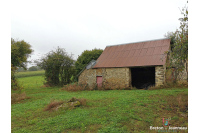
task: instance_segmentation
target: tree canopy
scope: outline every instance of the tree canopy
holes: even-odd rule
[[[91,60],[97,60],[100,55],[102,54],[103,50],[101,49],[96,49],[96,48],[92,50],[87,50],[83,51],[81,55],[80,55],[75,63],[76,71],[77,75]]]
[[[15,41],[12,37],[11,40],[11,63],[13,66],[14,67],[24,67],[22,68],[26,69],[26,66],[27,60],[30,55],[33,51],[31,48],[31,45],[23,40],[19,41]]]
[[[46,85],[53,86],[62,86],[71,82],[70,78],[74,75],[74,60],[72,59],[72,55],[68,55],[64,48],[60,48],[58,47],[55,51],[51,51],[48,53],[47,53],[45,57],[41,58],[41,60],[36,64],[39,66],[43,69],[45,70],[45,75]]]
[[[164,36],[171,38],[171,49],[170,54],[169,52],[171,58],[170,65],[174,67],[175,67],[177,75],[176,73],[176,77],[177,76],[179,72],[183,71],[185,69],[187,73],[187,77],[188,75],[188,7],[186,6],[181,9],[181,14],[184,16],[181,18],[179,18],[180,23],[180,27],[174,32],[169,32]]]
[[[15,90],[19,90],[20,88],[20,91],[23,87],[19,85],[15,76],[15,71],[16,71],[18,67],[25,69],[26,69],[27,58],[28,58],[33,51],[31,48],[31,45],[26,42],[23,40],[19,41],[15,41],[15,40],[11,38],[11,89]]]
[[[38,69],[38,67],[36,66],[32,66],[27,70],[30,71],[37,71]]]

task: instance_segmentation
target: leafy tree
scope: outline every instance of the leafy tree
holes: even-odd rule
[[[30,71],[37,71],[38,70],[37,66],[32,66],[27,70]]]
[[[168,32],[167,35],[164,36],[172,38],[171,39],[171,52],[170,50],[169,54],[171,58],[170,59],[170,66],[176,67],[175,68],[175,82],[177,79],[178,74],[184,70],[186,70],[187,76],[188,78],[188,7],[186,6],[181,10],[181,14],[183,14],[183,17],[178,19],[180,20],[180,27],[174,32]]]
[[[19,41],[15,41],[15,40],[11,38],[11,89],[17,90],[18,89],[22,89],[22,88],[18,83],[15,76],[15,73],[18,67],[22,67],[22,68],[26,69],[27,58],[28,58],[33,51],[31,48],[31,45],[24,41],[25,40]]]
[[[21,67],[25,69],[26,69],[26,63],[28,62],[27,59],[33,51],[31,48],[31,45],[23,40],[19,41],[15,41],[15,40],[11,38],[11,63],[13,66],[14,67]]]
[[[78,58],[76,62],[75,61],[76,73],[77,74],[92,60],[97,60],[100,55],[102,54],[103,50],[99,49],[96,49],[96,48],[92,50],[86,50],[83,52],[82,53]]]
[[[18,67],[16,71],[19,72],[24,72],[26,70],[24,68],[20,67]]]
[[[45,57],[41,58],[41,60],[36,64],[39,66],[43,69],[45,70],[45,76],[46,84],[50,86],[62,86],[71,82],[70,79],[72,75],[74,75],[75,70],[73,64],[74,64],[74,60],[72,59],[72,55],[68,55],[64,49],[58,47],[55,51],[51,51],[48,53],[47,53]]]

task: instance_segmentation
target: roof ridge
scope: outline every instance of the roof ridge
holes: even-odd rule
[[[123,45],[131,44],[140,43],[153,41],[166,40],[171,38],[162,38],[160,39],[149,40],[143,41],[133,42],[121,44],[111,45],[107,45],[106,47],[118,46]]]

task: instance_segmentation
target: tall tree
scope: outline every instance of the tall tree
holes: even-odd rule
[[[170,65],[171,66],[175,67],[175,79],[176,81],[177,77],[181,71],[186,70],[187,76],[188,78],[188,9],[187,5],[181,9],[181,14],[184,16],[181,18],[179,18],[180,23],[180,27],[174,32],[168,32],[167,35],[164,36],[172,38],[171,39],[171,52],[169,53],[171,58]]]
[[[31,45],[23,40],[19,41],[15,41],[15,40],[11,38],[11,63],[13,66],[14,67],[24,67],[22,68],[26,69],[26,66],[27,60],[30,55],[33,51],[31,48]]]
[[[77,75],[91,60],[97,60],[100,55],[102,54],[103,50],[101,49],[96,49],[96,48],[92,50],[87,50],[83,51],[81,55],[80,55],[75,63],[76,71]]]
[[[17,67],[21,67],[25,69],[26,69],[27,58],[28,58],[33,51],[31,48],[31,45],[23,40],[19,41],[15,41],[15,40],[11,38],[11,89],[17,90],[18,89],[22,89],[22,88],[18,83],[15,76],[15,72],[17,69]]]

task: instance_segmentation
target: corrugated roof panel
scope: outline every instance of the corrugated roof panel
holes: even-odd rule
[[[161,41],[159,40],[155,42],[154,41],[154,46],[157,47],[162,46]]]
[[[121,56],[126,58],[127,56],[128,58],[128,56],[130,52],[131,51],[124,51],[123,55]]]
[[[152,63],[156,65],[164,65],[163,59],[162,59],[161,55],[153,55],[154,59],[153,57],[153,62]]]
[[[110,47],[108,52],[111,53],[112,53],[116,51],[116,47],[112,47],[114,46]]]
[[[111,62],[114,60],[111,59],[106,59],[105,63],[104,64],[105,67],[111,67],[112,66]]]
[[[155,47],[149,47],[147,51],[146,55],[152,55],[154,51]]]
[[[112,48],[113,47],[106,47],[104,51],[102,52],[105,53],[109,53]]]
[[[129,58],[123,58],[121,64],[122,68],[123,67],[127,66],[127,60],[128,62]]]
[[[145,43],[139,43],[137,49],[142,49],[144,44]]]
[[[135,51],[137,50],[134,49],[130,50],[130,51],[128,55],[128,57],[132,57],[135,53]]]
[[[139,66],[145,66],[146,64],[146,59],[145,61],[146,57],[144,56],[139,56],[137,59],[136,65]]]
[[[118,58],[116,65],[116,66],[121,67],[123,66],[123,62],[124,58]]]
[[[116,47],[115,51],[120,51],[120,46],[113,46]]]
[[[140,55],[141,49],[136,49],[136,50],[133,56],[139,56]]]
[[[152,55],[151,58],[151,63],[150,61],[149,65],[154,65],[155,64],[156,66],[156,55]]]
[[[147,48],[151,47],[151,42],[147,42],[149,43],[144,43],[143,48]]]
[[[133,43],[132,49],[138,49],[139,43],[135,43],[134,45]]]
[[[141,64],[141,60],[142,62],[141,57],[137,57],[136,62],[135,60],[135,65],[138,66],[142,65]]]
[[[117,58],[122,58],[125,52],[126,51],[120,51],[119,55],[121,55]]]
[[[155,42],[151,41],[148,43],[149,48],[150,47],[155,47]]]
[[[126,51],[126,49],[125,48],[129,45],[121,45],[120,47],[120,51]]]
[[[142,49],[139,56],[145,56],[147,52],[147,50],[149,49],[145,48],[143,49]]]
[[[121,63],[118,61],[120,61],[118,57],[116,60],[115,58],[113,65],[114,67],[118,67],[118,63]]]
[[[131,66],[132,61],[131,60],[132,58],[131,57],[127,57],[126,60],[126,64],[123,66]]]
[[[134,66],[136,64],[137,58],[138,57],[132,57],[129,62],[130,62],[130,66]]]
[[[113,53],[114,55],[113,54],[113,59],[118,58],[118,56],[120,52],[118,51],[117,51]]]
[[[154,55],[162,53],[161,52],[162,47],[158,46],[159,47],[155,47],[153,54]]]
[[[145,57],[145,65],[148,64],[150,64],[151,58],[151,56],[147,55]]]
[[[165,51],[168,51],[169,49],[170,43],[170,39],[161,39],[163,40],[144,41],[146,42],[133,43],[121,45],[111,46],[106,47],[106,48],[102,54],[98,59],[96,64],[93,68],[112,67],[126,67],[143,66],[160,65],[164,65],[166,60],[166,56]]]
[[[124,46],[124,49],[122,50],[127,51],[131,50],[132,46],[132,44],[127,44],[125,48]]]
[[[165,53],[169,50],[169,46],[165,45],[166,46],[162,46],[161,53]]]

